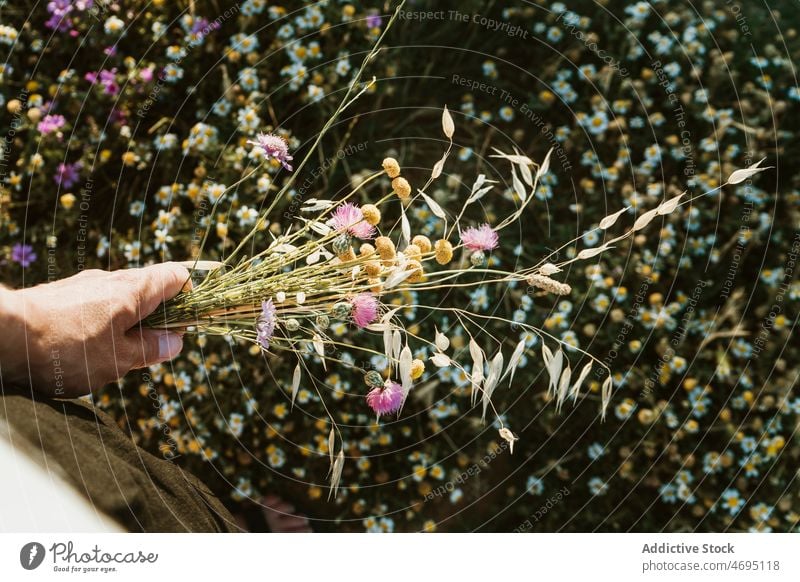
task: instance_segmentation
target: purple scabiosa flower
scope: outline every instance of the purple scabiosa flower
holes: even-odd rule
[[[276,309],[273,303],[272,299],[262,302],[262,310],[257,319],[256,326],[258,344],[265,350],[269,348],[270,342],[273,336],[277,320]]]
[[[12,261],[17,263],[24,268],[28,267],[31,264],[37,259],[37,255],[33,250],[33,246],[27,244],[17,243],[12,247],[11,258]]]
[[[383,387],[377,387],[372,389],[366,396],[367,404],[375,411],[378,416],[390,414],[399,410],[403,401],[403,392],[402,387],[399,383],[387,380]]]
[[[59,130],[65,123],[65,118],[61,115],[47,115],[37,124],[37,128],[42,134],[46,134]]]
[[[71,164],[67,163],[61,163],[57,166],[57,170],[53,177],[55,182],[60,186],[67,189],[71,188],[79,179],[79,172],[82,167],[81,162],[76,162]]]
[[[292,167],[288,162],[294,158],[289,155],[287,142],[283,137],[273,134],[259,133],[256,140],[248,140],[247,143],[251,144],[264,151],[264,155],[268,158],[272,158],[278,160],[286,170],[292,171]]]
[[[468,228],[461,233],[461,239],[465,247],[473,251],[481,251],[492,250],[498,246],[498,235],[488,224],[484,224],[479,227],[472,227]]]
[[[350,203],[345,203],[337,208],[333,213],[330,221],[330,225],[339,232],[345,232],[359,239],[368,239],[373,238],[376,232],[374,227],[364,220],[364,216],[362,211],[357,205]]]
[[[366,18],[366,24],[368,28],[376,28],[380,27],[382,23],[382,17],[378,14],[369,14]]]
[[[353,321],[359,328],[363,328],[371,324],[377,319],[379,312],[379,303],[372,293],[367,292],[356,295],[349,299],[352,306],[352,317]]]

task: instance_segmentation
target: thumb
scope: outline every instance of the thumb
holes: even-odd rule
[[[167,262],[129,271],[136,275],[135,291],[137,298],[139,316],[142,320],[156,310],[159,304],[175,296],[190,282],[189,271],[184,267],[173,262]]]
[[[135,328],[127,333],[131,357],[131,369],[145,367],[171,359],[179,354],[183,346],[182,336],[173,332],[144,328],[139,329]]]

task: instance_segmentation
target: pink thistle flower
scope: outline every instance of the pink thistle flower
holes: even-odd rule
[[[256,326],[258,344],[264,349],[268,349],[275,330],[277,318],[276,311],[272,299],[262,302],[262,311],[257,319]]]
[[[383,387],[377,387],[372,389],[366,396],[367,403],[376,413],[379,416],[393,413],[399,410],[403,401],[403,393],[402,386],[396,382],[387,380]]]
[[[379,302],[371,293],[365,292],[353,296],[350,300],[352,307],[352,318],[354,322],[359,328],[363,328],[372,323],[378,318],[379,308]]]
[[[292,172],[292,167],[288,162],[294,158],[289,154],[287,141],[282,137],[274,134],[259,133],[256,140],[248,140],[247,143],[251,144],[264,151],[264,155],[268,158],[273,158],[279,161],[285,169]]]
[[[376,231],[374,227],[364,220],[362,211],[357,205],[350,203],[341,204],[333,213],[329,224],[339,232],[346,232],[352,236],[361,239],[369,239],[374,237]]]
[[[479,227],[472,227],[468,228],[461,233],[461,239],[465,247],[473,251],[479,251],[492,250],[497,247],[499,243],[497,233],[488,224],[484,224]]]

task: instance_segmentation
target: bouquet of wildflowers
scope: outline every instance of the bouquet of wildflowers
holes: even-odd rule
[[[469,334],[468,350],[452,350],[447,335],[437,331],[433,337],[422,337],[403,322],[399,307],[390,307],[391,296],[417,290],[419,298],[476,285],[528,285],[538,294],[569,295],[571,285],[558,278],[568,264],[597,257],[692,199],[680,194],[637,216],[630,227],[596,247],[579,249],[578,237],[529,267],[508,271],[490,265],[486,257],[501,244],[504,229],[519,222],[530,205],[542,177],[549,171],[549,153],[540,164],[516,150],[509,154],[496,149],[494,156],[508,164],[509,174],[502,182],[479,174],[457,213],[444,207],[426,192],[442,174],[453,145],[454,121],[446,107],[442,111],[441,128],[448,145],[426,183],[413,189],[395,158],[387,157],[340,198],[299,200],[296,216],[285,212],[282,232],[265,229],[280,202],[289,194],[294,175],[268,203],[253,228],[222,262],[194,260],[191,270],[208,272],[197,284],[166,303],[146,321],[149,326],[238,338],[296,361],[291,382],[292,403],[313,360],[318,359],[324,367],[348,368],[364,378],[364,402],[378,417],[399,413],[426,368],[452,368],[469,379],[473,404],[481,404],[483,421],[491,410],[511,451],[517,438],[492,406],[492,393],[502,382],[512,383],[515,370],[528,350],[524,339],[512,346],[485,331],[487,323],[514,325],[542,339],[541,358],[549,379],[547,394],[559,410],[567,401],[582,398],[582,385],[594,368],[604,379],[600,393],[603,417],[610,400],[612,384],[610,369],[596,358],[535,326],[440,303],[421,303],[413,308],[454,318]],[[217,197],[211,214],[230,191],[258,172],[262,164],[275,164],[293,172],[293,157],[285,140],[278,134],[261,134],[249,141],[257,164]],[[472,206],[504,184],[513,195],[515,209],[495,224],[468,224],[465,215]],[[372,84],[358,81],[375,50],[366,58],[341,103],[297,168],[302,169],[335,119]],[[414,205],[424,205],[440,221],[437,237],[417,234],[410,218]],[[338,426],[329,413],[332,427],[329,438],[332,494],[338,488],[344,461],[343,448],[334,456]],[[364,363],[375,355],[383,355],[390,364],[382,371],[342,356],[344,351],[364,351]],[[602,237],[632,208],[623,208],[602,219],[596,229]],[[760,163],[733,173],[724,185],[740,183],[761,170]],[[390,180],[391,190],[370,198],[383,176]],[[574,372],[567,355],[576,354],[589,361]],[[332,326],[345,324],[349,331],[343,339],[329,332]],[[257,242],[263,233],[272,237],[259,249]],[[559,261],[552,258],[565,249],[569,258]],[[425,360],[413,356],[422,350],[431,355]],[[377,341],[367,341],[365,334],[375,335]]]

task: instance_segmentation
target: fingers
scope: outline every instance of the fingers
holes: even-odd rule
[[[148,316],[157,308],[159,304],[177,295],[189,280],[190,276],[187,269],[175,263],[169,262],[149,266],[139,269],[132,269],[125,272],[127,276],[133,277],[134,292],[137,300],[138,310],[138,321]]]
[[[140,329],[134,329],[128,332],[125,339],[128,345],[129,363],[129,369],[146,367],[173,358],[179,354],[183,346],[182,336],[176,333],[160,330],[144,328]]]

